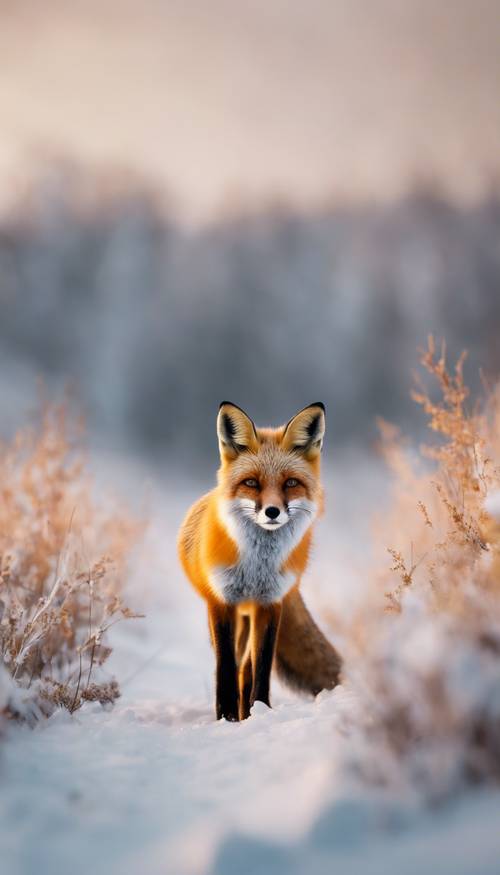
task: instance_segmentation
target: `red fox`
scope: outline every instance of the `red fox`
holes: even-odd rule
[[[320,480],[320,455],[325,429],[325,407],[319,401],[303,409],[284,426],[274,429],[257,427],[242,409],[229,402],[223,402],[218,410],[217,429],[221,460],[217,487],[197,501],[190,509],[180,531],[178,543],[180,560],[190,581],[207,603],[210,635],[216,658],[216,717],[234,721],[246,719],[255,700],[270,704],[270,676],[273,662],[280,677],[293,688],[315,694],[324,689],[331,689],[339,682],[341,658],[314,622],[299,593],[300,580],[308,562],[313,522],[323,508],[323,492]]]

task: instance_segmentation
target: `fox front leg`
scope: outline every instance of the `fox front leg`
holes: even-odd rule
[[[250,706],[256,701],[261,701],[270,707],[270,677],[275,652],[281,614],[281,605],[276,603],[271,605],[256,605],[252,619],[251,642],[251,658],[253,678],[250,700]]]
[[[251,622],[250,615],[239,612],[237,616],[236,629],[236,655],[238,670],[239,692],[239,717],[240,721],[246,719],[250,713],[250,699],[252,687],[252,673],[250,644]]]
[[[238,693],[237,668],[235,654],[235,607],[224,605],[218,605],[209,607],[209,621],[211,636],[216,658],[216,719],[224,718],[230,721],[238,721]]]

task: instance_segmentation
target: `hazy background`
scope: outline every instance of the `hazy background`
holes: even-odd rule
[[[95,443],[166,460],[174,447],[201,464],[215,446],[214,421],[219,400],[229,399],[247,408],[259,424],[282,422],[303,405],[321,398],[329,408],[329,450],[373,441],[378,412],[412,430],[417,424],[408,395],[417,350],[430,331],[447,339],[452,354],[467,346],[471,353],[468,374],[477,386],[479,366],[492,375],[500,371],[500,99],[500,8],[497,2],[462,0],[440,6],[424,0],[273,2],[166,0],[54,0],[49,4],[2,0],[0,36],[0,352],[1,434],[10,435],[33,405],[38,374],[56,394],[69,382],[85,413]]]

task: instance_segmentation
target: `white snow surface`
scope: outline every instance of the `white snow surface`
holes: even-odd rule
[[[176,530],[194,492],[170,503],[167,495],[180,493],[159,479],[151,499],[151,527],[129,578],[129,603],[147,613],[145,620],[127,621],[115,628],[109,670],[119,679],[123,695],[112,708],[89,702],[73,716],[61,710],[35,728],[11,726],[0,742],[0,870],[7,875],[87,875],[261,875],[326,875],[334,871],[347,875],[419,875],[432,867],[444,875],[498,875],[500,868],[499,794],[491,791],[472,794],[443,809],[430,812],[413,800],[404,802],[348,778],[344,765],[357,741],[351,725],[357,702],[345,686],[321,694],[315,701],[296,697],[274,683],[273,711],[258,702],[250,719],[239,724],[215,721],[213,710],[213,658],[209,645],[204,605],[183,578],[175,553]],[[342,500],[318,532],[316,553],[303,590],[316,615],[323,604],[334,602],[335,611],[348,610],[359,588],[359,576],[348,559],[348,531],[353,536],[353,516],[366,515],[366,500],[356,486],[367,480],[360,473],[359,484],[348,483],[351,506]],[[137,492],[137,477],[131,479],[130,492]],[[376,471],[371,479],[379,502]],[[111,477],[108,463],[101,468]]]
[[[485,504],[485,510],[492,516],[496,519],[500,521],[500,489],[490,494],[487,498]]]

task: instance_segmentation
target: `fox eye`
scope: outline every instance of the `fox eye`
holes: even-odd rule
[[[244,480],[243,479],[242,485],[244,485],[248,487],[249,488],[257,489],[259,486],[257,479],[253,478],[248,478]]]
[[[291,477],[286,480],[284,484],[285,488],[293,488],[298,486],[299,485],[299,481],[295,478]]]

